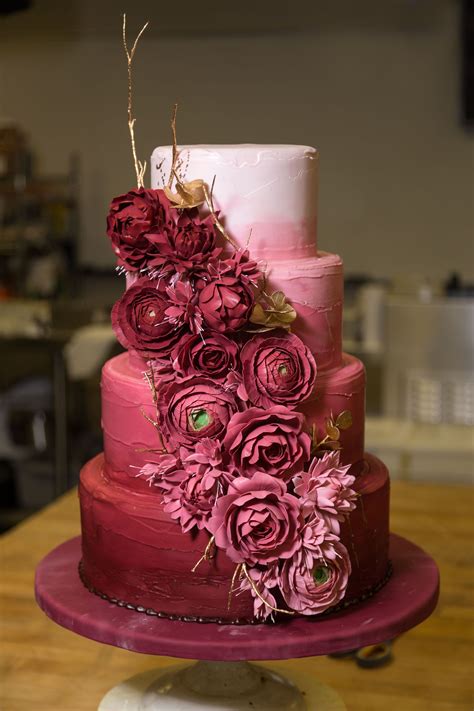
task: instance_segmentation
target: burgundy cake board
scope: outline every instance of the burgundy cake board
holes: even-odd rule
[[[213,661],[272,660],[324,655],[378,643],[395,637],[420,623],[431,614],[437,603],[439,588],[439,575],[435,561],[412,542],[393,534],[390,539],[390,556],[394,572],[385,586],[370,599],[326,617],[298,618],[282,623],[238,626],[174,621],[153,617],[112,604],[91,593],[83,586],[78,574],[78,564],[81,556],[80,537],[74,538],[58,546],[43,559],[36,570],[35,589],[37,602],[46,615],[60,625],[90,639],[140,653]]]

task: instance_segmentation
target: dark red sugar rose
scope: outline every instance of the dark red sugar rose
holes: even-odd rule
[[[177,449],[182,446],[186,448],[191,448],[204,438],[220,440],[224,437],[230,419],[237,410],[237,404],[232,394],[224,390],[222,386],[205,377],[190,377],[182,381],[165,385],[163,389],[159,391],[158,408],[162,433],[172,448]]]
[[[114,198],[111,203],[107,220],[107,233],[111,241],[118,260],[118,264],[128,270],[135,271],[147,268],[151,258],[158,248],[149,240],[150,233],[163,235],[175,233],[175,221],[171,205],[163,190],[139,188]]]
[[[229,372],[237,368],[238,358],[238,348],[237,344],[220,333],[207,331],[203,331],[202,334],[184,336],[172,351],[171,356],[173,367],[180,376],[199,375],[205,375],[215,380],[224,381]]]
[[[262,471],[286,481],[290,479],[294,473],[301,470],[310,457],[311,440],[309,435],[302,430],[304,419],[302,414],[278,405],[274,405],[265,410],[256,407],[252,407],[234,415],[228,425],[223,444],[230,456],[233,464],[243,476],[252,477],[255,472]]]
[[[247,323],[254,304],[254,294],[250,286],[235,276],[222,276],[211,280],[199,293],[199,305],[205,321],[210,329],[220,332],[231,332],[239,329]]]
[[[165,285],[161,282],[154,282],[146,278],[141,278],[131,287],[124,294],[115,304],[112,310],[112,325],[120,343],[127,349],[134,349],[144,357],[152,359],[169,357],[171,351],[184,333],[184,327],[172,324],[166,316],[166,311],[169,305]]]
[[[316,363],[310,351],[296,335],[281,331],[274,335],[257,335],[245,344],[241,354],[243,381],[250,402],[261,407],[270,407],[274,404],[284,405],[291,409],[297,406],[312,394],[316,377]]]

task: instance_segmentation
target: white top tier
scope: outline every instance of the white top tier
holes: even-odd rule
[[[317,249],[318,151],[310,146],[241,144],[237,145],[200,145],[180,146],[179,151],[180,160],[178,174],[181,180],[186,182],[200,178],[210,187],[215,177],[213,197],[215,208],[220,210],[227,232],[242,246],[248,245],[253,257],[274,260],[281,260],[315,256]],[[167,182],[171,164],[172,146],[155,148],[151,160],[151,174],[152,188],[162,188]]]

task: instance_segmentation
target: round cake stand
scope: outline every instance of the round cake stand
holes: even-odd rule
[[[390,556],[393,567],[392,578],[372,598],[334,614],[318,618],[297,618],[277,624],[243,625],[226,625],[173,621],[150,616],[112,604],[89,592],[80,581],[77,568],[81,556],[80,537],[71,539],[50,552],[37,567],[35,583],[36,600],[43,611],[58,624],[76,633],[97,641],[141,653],[201,660],[192,666],[182,666],[139,674],[111,690],[99,704],[99,711],[169,711],[188,711],[202,709],[277,711],[281,710],[342,711],[345,707],[339,696],[329,687],[305,676],[289,681],[270,669],[248,663],[248,660],[272,660],[331,654],[391,640],[426,619],[436,606],[439,588],[438,568],[432,558],[410,541],[392,534],[390,540]]]

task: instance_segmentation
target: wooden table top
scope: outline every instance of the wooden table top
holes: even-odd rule
[[[465,711],[473,709],[472,595],[473,569],[473,490],[466,487],[409,483],[398,481],[392,484],[391,530],[419,544],[438,561],[441,572],[441,598],[437,609],[431,618],[395,641],[393,662],[385,667],[369,670],[359,669],[351,659],[313,658],[270,663],[271,667],[291,676],[291,672],[310,674],[333,686],[341,695],[350,711],[393,711]],[[0,616],[0,711],[52,711],[95,711],[100,700],[109,689],[126,678],[142,671],[176,663],[175,659],[151,657],[96,643],[57,626],[42,613],[34,601],[33,583],[35,565],[56,545],[80,532],[77,496],[74,490],[1,537]]]

